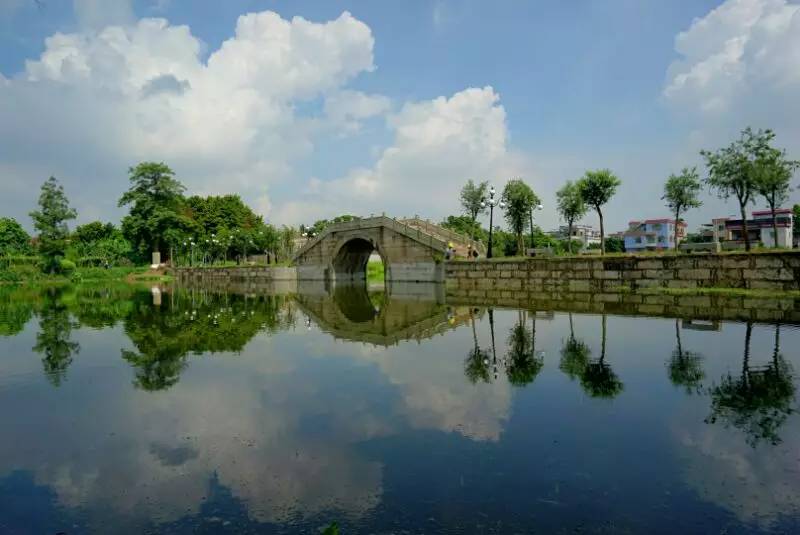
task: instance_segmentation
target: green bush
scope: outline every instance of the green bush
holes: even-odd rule
[[[70,276],[76,269],[76,265],[73,261],[63,258],[59,260],[58,268],[59,266],[59,273],[60,273],[66,276]]]
[[[13,283],[22,282],[22,276],[17,271],[13,271],[5,270],[0,269],[0,282]]]

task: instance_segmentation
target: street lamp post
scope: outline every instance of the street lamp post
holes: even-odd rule
[[[493,242],[493,210],[496,204],[501,209],[505,209],[505,203],[501,200],[495,200],[496,189],[492,186],[489,192],[489,200],[485,199],[481,201],[481,208],[485,208],[488,205],[490,209],[490,219],[489,240],[487,252],[487,258],[492,258]]]
[[[534,209],[542,211],[543,206],[540,202],[538,205],[531,207],[530,214],[531,241],[531,248],[535,248],[534,241],[534,217],[533,215]]]
[[[306,243],[312,239],[315,235],[315,234],[311,229],[311,227],[305,226],[304,227],[304,232],[302,233],[302,237],[306,238]]]

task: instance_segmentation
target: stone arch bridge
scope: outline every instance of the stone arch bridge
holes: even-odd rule
[[[400,220],[384,216],[380,216],[329,225],[317,236],[309,240],[294,256],[299,280],[323,280],[333,282],[365,281],[366,275],[366,266],[371,255],[375,252],[383,259],[386,281],[440,282],[444,280],[444,270],[443,261],[448,244],[452,243],[456,256],[466,257],[470,247],[478,248],[479,254],[484,255],[483,245],[460,234],[418,218]]]

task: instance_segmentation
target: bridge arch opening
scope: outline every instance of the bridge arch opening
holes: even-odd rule
[[[377,256],[383,264],[384,272],[384,283],[388,274],[386,259],[371,240],[358,237],[347,241],[340,246],[333,259],[331,266],[336,283],[352,283],[367,284],[367,267],[372,257]]]

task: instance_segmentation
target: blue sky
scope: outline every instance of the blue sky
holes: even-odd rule
[[[618,231],[631,219],[667,215],[660,198],[664,178],[685,165],[700,165],[697,150],[725,145],[746,125],[776,128],[779,143],[800,158],[800,111],[791,97],[800,87],[800,78],[780,73],[800,70],[800,20],[795,3],[784,0],[648,0],[492,2],[170,1],[41,0],[2,0],[0,11],[0,81],[0,112],[12,117],[0,130],[1,212],[24,220],[47,173],[60,177],[85,219],[120,217],[115,200],[126,186],[125,169],[139,158],[166,160],[192,192],[205,193],[237,192],[276,223],[297,223],[344,212],[418,214],[436,219],[457,211],[457,190],[467,178],[488,179],[500,187],[510,176],[522,175],[543,198],[542,226],[557,226],[553,193],[565,180],[577,178],[588,168],[610,167],[623,179],[623,188],[609,207],[609,229]],[[144,69],[149,77],[174,76],[190,90],[155,103],[140,97],[145,80],[127,74],[143,64],[137,55],[144,42],[153,43],[147,57],[166,57]],[[168,27],[188,26],[187,35],[161,42],[164,28],[140,33],[121,53],[117,41],[98,38],[110,26],[133,29],[149,18],[164,18]],[[228,65],[212,70],[209,59],[234,37],[241,15],[274,11],[283,21],[260,19],[249,42],[215,63]],[[688,215],[690,226],[735,211],[709,194],[704,208]],[[62,54],[77,47],[85,72],[76,77]],[[45,40],[57,32],[75,36],[75,41],[48,49]],[[285,41],[260,40],[284,25],[297,32]],[[278,60],[255,60],[246,54],[271,54],[270,47],[292,50]],[[196,60],[167,51],[198,43]],[[294,66],[312,64],[302,83],[291,77]],[[261,73],[251,76],[229,66],[240,62]],[[41,70],[25,66],[51,53]],[[35,102],[46,98],[51,108],[46,115]],[[769,63],[757,59],[765,51],[778,59]],[[232,117],[229,133],[215,126]],[[296,24],[292,17],[305,18],[313,27]],[[31,124],[48,129],[48,136],[40,136]],[[341,20],[341,32],[324,23]],[[261,117],[261,110],[275,108],[270,117]],[[242,83],[225,84],[239,75]]]

